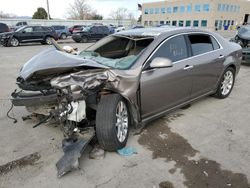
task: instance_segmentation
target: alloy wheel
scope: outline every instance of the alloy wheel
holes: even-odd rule
[[[127,136],[128,132],[128,111],[126,105],[123,101],[120,101],[117,106],[116,111],[116,125],[117,135],[117,139],[118,139],[120,143],[124,142]]]
[[[229,94],[233,86],[234,78],[234,77],[233,73],[229,70],[226,72],[225,72],[223,80],[221,84],[221,92],[223,96],[224,94],[224,96]]]

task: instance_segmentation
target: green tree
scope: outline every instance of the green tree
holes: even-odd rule
[[[32,19],[47,19],[48,17],[48,15],[45,9],[41,7],[37,8],[37,10],[33,15]]]

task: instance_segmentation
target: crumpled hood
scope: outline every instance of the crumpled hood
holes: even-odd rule
[[[2,32],[4,33],[0,33],[0,37],[4,36],[13,35],[15,33],[13,32]]]
[[[53,74],[53,73],[57,74],[71,69],[76,67],[97,68],[109,68],[105,66],[100,64],[99,64],[92,60],[86,59],[83,58],[76,55],[68,54],[69,53],[59,51],[54,48],[49,48],[38,54],[31,59],[26,63],[25,63],[20,72],[20,77],[25,80],[29,78],[34,74],[47,74],[48,72]]]

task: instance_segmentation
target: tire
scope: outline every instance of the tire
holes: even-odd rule
[[[112,94],[108,95],[102,96],[100,101],[98,105],[96,116],[96,133],[98,141],[100,145],[104,150],[111,151],[117,151],[117,150],[122,148],[126,145],[129,134],[130,120],[130,115],[128,106],[125,100],[118,94]],[[119,109],[123,109],[123,111],[119,111]],[[118,115],[119,114],[122,116],[118,117]],[[123,124],[119,123],[121,122],[125,123]]]
[[[65,40],[67,37],[68,36],[64,33],[62,33],[60,37],[61,39]]]
[[[52,37],[48,36],[46,37],[45,38],[45,42],[47,45],[51,45],[53,43],[51,41]]]
[[[82,36],[82,38],[81,42],[86,43],[88,42],[88,38],[86,36]]]
[[[13,36],[10,40],[10,46],[16,47],[19,46],[20,43],[18,39],[14,37]]]
[[[230,94],[233,88],[235,80],[235,69],[231,67],[228,67],[224,72],[220,81],[216,92],[214,96],[217,98],[222,99],[227,98]]]

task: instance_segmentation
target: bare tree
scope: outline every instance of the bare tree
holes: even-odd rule
[[[0,18],[12,18],[17,16],[13,14],[4,13],[3,11],[0,11]]]
[[[112,19],[120,21],[121,20],[127,19],[128,17],[128,10],[125,8],[118,8],[117,10],[113,11],[111,11],[110,16]]]
[[[69,14],[69,19],[84,20],[89,19],[89,18],[91,14],[91,7],[87,4],[86,0],[74,0],[74,3],[72,4],[70,4],[70,6],[67,12],[68,16]]]

